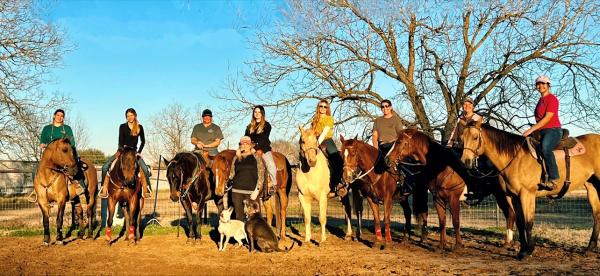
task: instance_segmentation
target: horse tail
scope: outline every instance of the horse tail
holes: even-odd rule
[[[292,166],[287,158],[285,158],[287,176],[286,191],[286,195],[289,195],[291,190],[292,184]]]

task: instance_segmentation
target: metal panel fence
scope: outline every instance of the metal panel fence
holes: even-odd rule
[[[18,174],[26,175],[31,173],[27,171],[3,170],[0,174],[0,204],[0,228],[22,227],[41,228],[41,218],[38,206],[27,201],[26,197],[32,189],[31,181],[25,181],[19,180]],[[565,198],[555,201],[543,198],[537,199],[536,218],[536,225],[543,225],[543,229],[568,230],[572,232],[583,231],[582,235],[587,237],[592,225],[591,209],[587,201],[585,190],[570,192]],[[472,207],[465,204],[461,205],[461,227],[477,229],[505,229],[505,223],[504,216],[497,206],[493,197],[488,197],[481,204]],[[181,217],[179,205],[169,199],[168,185],[164,176],[164,171],[161,171],[160,179],[156,178],[158,173],[155,169],[151,178],[153,189],[157,193],[156,206],[156,214],[162,225],[176,225],[177,219]],[[287,223],[290,225],[303,223],[303,213],[297,197],[296,187],[293,186],[289,202]],[[330,199],[328,210],[328,225],[343,225],[345,217],[341,203],[336,199]],[[404,221],[403,213],[399,204],[394,204],[392,220],[394,229],[399,229]],[[209,214],[208,222],[214,226],[218,223],[215,204],[211,202],[207,206]],[[143,213],[147,221],[153,214],[155,198],[146,201]],[[438,219],[430,197],[430,205],[428,225],[438,226]],[[364,207],[365,226],[371,227],[373,216],[365,200]],[[318,223],[317,216],[318,207],[315,202],[313,206],[313,223]],[[69,225],[71,220],[70,216],[65,215],[65,225]],[[447,213],[447,225],[451,227],[450,215]],[[66,214],[70,214],[71,207],[67,204]],[[57,208],[52,208],[53,216]],[[98,215],[100,210],[100,204],[98,204]],[[22,176],[25,180],[29,176]],[[12,174],[9,178],[7,174]]]

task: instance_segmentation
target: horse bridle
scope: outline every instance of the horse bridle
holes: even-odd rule
[[[181,198],[188,196],[189,190],[194,182],[198,179],[200,175],[199,168],[200,161],[196,154],[192,153],[189,153],[194,156],[196,160],[196,166],[192,174],[192,177],[187,180],[185,184],[183,184],[183,171],[181,172],[180,179],[180,186],[179,186],[181,190],[185,189],[184,193],[181,194],[180,197]]]
[[[397,158],[389,162],[391,163],[389,167],[393,168],[402,167],[404,172],[405,171],[411,175],[416,175],[422,173],[422,171],[420,171],[414,172],[404,166],[412,166],[414,167],[419,166],[423,166],[423,164],[419,163],[412,163],[400,160],[400,158]],[[392,147],[388,152],[385,157],[386,157],[391,154],[391,153],[395,148],[398,143],[397,139],[396,141]],[[405,135],[408,137],[407,143],[409,147],[410,145],[409,141],[412,139],[412,136]],[[395,175],[400,175],[400,173],[392,172],[391,173]]]

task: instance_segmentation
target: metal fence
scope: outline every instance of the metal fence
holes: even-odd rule
[[[30,171],[4,170],[0,172],[0,228],[22,227],[41,228],[41,218],[39,209],[36,204],[31,203],[26,200],[27,195],[32,191],[31,181],[24,181],[18,180],[14,183],[2,183],[20,178],[13,176],[9,178],[6,174],[23,174],[22,179],[30,179]],[[536,218],[536,225],[542,225],[547,229],[565,229],[573,231],[581,230],[585,232],[581,235],[589,238],[588,232],[592,225],[591,209],[588,203],[585,190],[571,192],[562,199],[555,201],[543,198],[537,199]],[[177,221],[181,216],[179,205],[169,199],[168,185],[162,170],[159,179],[156,178],[158,171],[154,170],[151,180],[156,197],[146,201],[143,214],[147,221],[155,213],[162,225],[176,225]],[[486,229],[505,229],[505,223],[504,216],[497,206],[493,197],[488,197],[480,204],[476,206],[469,206],[462,203],[460,217],[461,228]],[[303,213],[297,196],[296,187],[293,186],[289,202],[287,223],[290,225],[303,223]],[[330,199],[328,207],[328,225],[344,225],[345,217],[340,201],[336,199]],[[395,203],[392,218],[394,228],[399,229],[405,220],[400,205]],[[216,225],[218,221],[216,206],[211,202],[207,205],[208,211],[208,223]],[[364,209],[365,227],[373,226],[373,216],[365,200]],[[430,206],[428,224],[434,226],[438,226],[438,218],[430,198]],[[314,202],[313,207],[313,222],[318,224],[317,215],[318,206]],[[65,225],[69,225],[71,218],[66,215]],[[66,214],[70,214],[71,207],[67,204]],[[447,225],[451,227],[449,211]],[[98,204],[98,215],[100,210],[100,204]],[[57,210],[53,208],[53,216]]]

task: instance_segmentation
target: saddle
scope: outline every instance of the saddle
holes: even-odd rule
[[[584,145],[575,138],[569,136],[569,132],[568,129],[562,129],[562,136],[560,141],[553,151],[556,160],[563,159],[565,160],[566,174],[565,182],[557,196],[547,196],[552,199],[558,199],[563,197],[568,190],[571,182],[570,179],[571,168],[570,163],[570,158],[573,156],[583,155],[586,151]],[[540,151],[541,135],[539,131],[535,131],[531,136],[526,138],[527,143],[530,153],[538,162],[542,167],[542,181],[547,180],[547,170],[544,165],[543,159]]]

